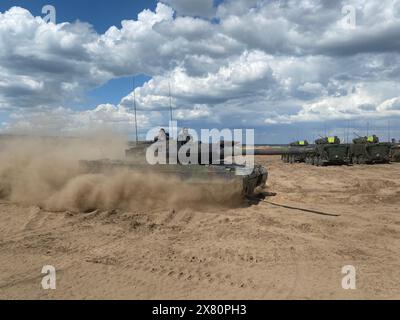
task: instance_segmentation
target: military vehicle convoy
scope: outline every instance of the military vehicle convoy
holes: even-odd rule
[[[301,141],[297,141],[290,143],[288,149],[282,153],[281,157],[282,161],[286,163],[305,162],[307,152],[308,152],[312,151],[312,147],[310,147],[308,141],[306,140],[299,140]]]
[[[350,145],[350,150],[349,152],[351,163],[356,164],[365,164],[386,163],[390,162],[391,143],[380,143],[379,138],[375,135],[366,137],[360,137],[353,139],[353,144]]]
[[[342,144],[337,136],[331,137],[324,137],[316,140],[314,145],[307,145],[307,148],[301,148],[294,143],[290,144],[286,152],[282,154],[282,160],[289,163],[300,162],[303,158],[305,163],[318,166],[335,165],[362,164],[366,164],[389,163],[391,158],[400,158],[400,150],[389,143],[381,143],[376,135],[365,137],[359,137],[354,139],[352,144]]]

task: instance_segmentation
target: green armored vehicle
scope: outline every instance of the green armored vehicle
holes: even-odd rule
[[[390,156],[390,160],[393,162],[400,162],[400,143],[397,143],[395,139],[392,139],[391,148]]]
[[[386,163],[390,162],[391,143],[380,143],[379,138],[375,135],[366,137],[360,137],[353,139],[353,144],[350,145],[349,155],[351,163],[356,164],[367,164]]]
[[[281,158],[283,162],[288,163],[305,162],[307,153],[308,152],[312,151],[312,149],[309,145],[308,141],[306,140],[301,140],[290,143],[287,150],[282,153]]]
[[[126,160],[111,160],[79,161],[84,171],[92,173],[109,172],[118,169],[130,170],[145,174],[150,173],[172,178],[187,183],[198,185],[204,185],[219,184],[233,186],[240,196],[246,197],[254,195],[256,188],[265,186],[268,176],[267,170],[263,167],[255,164],[251,166],[237,164],[233,162],[225,160],[225,154],[232,154],[233,142],[224,142],[222,141],[218,144],[203,144],[199,142],[194,142],[191,138],[174,141],[176,148],[175,152],[184,152],[187,159],[192,158],[193,162],[182,163],[170,147],[168,134],[162,129],[157,137],[152,141],[143,142],[132,145],[130,149],[126,150]],[[165,162],[152,164],[148,160],[148,150],[151,150],[152,155],[158,157],[160,152],[161,153],[159,149],[152,149],[157,142],[167,142],[165,152],[161,152],[165,155]],[[219,155],[213,159],[214,151],[219,149]]]
[[[349,159],[348,152],[349,148],[348,144],[341,144],[340,139],[336,136],[332,137],[327,137],[321,138],[316,140],[314,150],[306,154],[306,163],[318,166],[333,165],[338,165],[349,164]]]

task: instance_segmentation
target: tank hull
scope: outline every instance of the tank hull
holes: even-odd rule
[[[346,144],[329,144],[325,145],[317,145],[315,150],[314,157],[314,165],[342,165],[349,164],[350,160],[348,154],[349,146]]]
[[[352,164],[367,164],[390,163],[390,144],[386,143],[374,143],[370,144],[352,144],[350,147],[350,156]]]
[[[239,192],[243,196],[248,197],[254,195],[256,188],[260,187],[264,187],[268,178],[268,173],[266,169],[260,165],[256,165],[248,171],[246,167],[233,164],[203,165],[185,165],[175,164],[157,165],[139,164],[132,161],[110,160],[95,160],[93,161],[80,161],[80,165],[83,171],[89,173],[100,173],[109,172],[115,170],[128,170],[143,173],[149,173],[161,175],[167,178],[169,177],[192,184],[200,184],[221,183],[232,186],[237,187]]]
[[[282,161],[287,163],[304,162],[308,164],[316,165],[320,166],[333,165],[339,165],[348,164],[350,161],[348,153],[349,147],[347,144],[317,144],[317,145],[305,147],[289,147],[286,153],[282,154]]]
[[[400,162],[400,145],[398,144],[392,144],[391,147],[390,156],[390,160],[393,162]]]

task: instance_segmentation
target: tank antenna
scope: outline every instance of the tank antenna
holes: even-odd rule
[[[172,123],[173,120],[172,105],[171,90],[171,85],[169,81],[169,99],[170,115],[170,119]]]
[[[138,135],[137,118],[137,114],[136,101],[136,97],[135,88],[136,90],[135,81],[135,75],[133,78],[133,86],[134,102],[134,110],[135,126],[135,136],[136,144],[138,144]]]

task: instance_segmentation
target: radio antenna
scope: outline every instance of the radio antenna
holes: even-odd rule
[[[169,99],[170,115],[170,119],[172,123],[173,120],[172,105],[171,90],[171,85],[169,81]]]
[[[136,90],[135,81],[135,75],[133,78],[133,85],[134,103],[134,110],[135,128],[135,136],[136,144],[138,144],[138,134],[137,117],[136,99],[136,95],[135,88]]]

